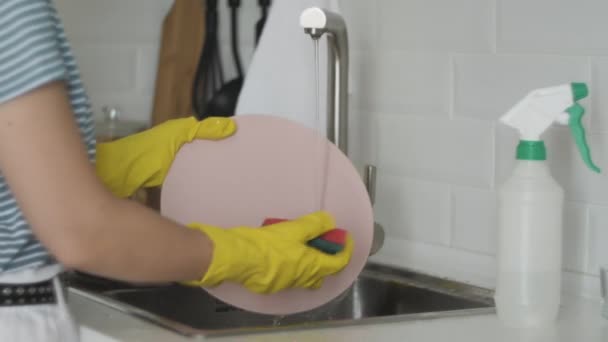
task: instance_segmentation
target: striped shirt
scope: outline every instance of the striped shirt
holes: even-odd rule
[[[62,24],[51,0],[0,0],[0,103],[8,101],[49,82],[56,81],[64,81],[68,89],[74,117],[79,126],[83,141],[88,150],[89,159],[94,163],[95,153],[95,138],[93,117],[90,104],[81,82],[79,71],[64,32]],[[0,273],[45,265],[54,262],[53,258],[34,236],[27,221],[24,216],[0,171]]]

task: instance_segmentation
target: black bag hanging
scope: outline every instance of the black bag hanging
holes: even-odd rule
[[[197,119],[201,120],[210,116],[216,116],[229,117],[234,115],[238,98],[243,82],[243,72],[238,49],[238,32],[237,19],[238,10],[241,4],[241,0],[227,0],[231,11],[231,41],[233,57],[237,72],[237,77],[226,83],[223,82],[223,73],[219,55],[218,40],[218,23],[217,0],[208,0],[207,5],[207,37],[200,59],[193,85],[193,109],[196,115]]]
[[[271,0],[258,0],[258,5],[260,6],[261,10],[261,16],[259,20],[257,22],[255,26],[255,45],[257,46],[260,37],[263,31],[264,26],[267,19],[268,10],[269,6],[270,8]]]

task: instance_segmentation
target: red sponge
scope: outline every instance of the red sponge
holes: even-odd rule
[[[319,237],[319,238],[332,243],[344,246],[346,242],[347,231],[340,228],[336,228],[329,231]],[[266,218],[262,225],[264,226],[279,223],[287,220],[288,219],[272,218]]]
[[[263,221],[262,226],[265,226],[279,223],[284,221],[288,221],[286,219],[272,218],[267,218]]]
[[[342,245],[345,245],[346,241],[347,233],[347,231],[340,228],[336,228],[334,229],[329,231],[322,235],[321,238],[326,241]]]

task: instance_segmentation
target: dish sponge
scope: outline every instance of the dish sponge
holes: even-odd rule
[[[347,231],[339,228],[335,228],[316,238],[309,241],[308,244],[310,246],[318,249],[325,253],[330,254],[334,254],[338,253],[343,250],[344,246],[346,242]],[[286,219],[272,218],[266,218],[261,226],[265,226],[282,222],[287,220]]]

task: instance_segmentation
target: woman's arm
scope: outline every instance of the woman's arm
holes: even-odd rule
[[[179,225],[136,203],[114,197],[96,176],[95,167],[88,161],[83,142],[75,123],[64,84],[60,82],[54,82],[0,105],[0,168],[35,234],[40,240],[61,263],[69,267],[100,275],[128,281],[141,282],[174,281],[198,279],[207,271],[213,251],[213,245],[206,235]]]

